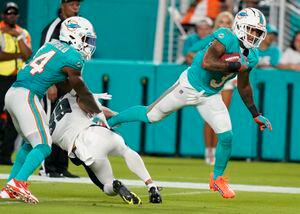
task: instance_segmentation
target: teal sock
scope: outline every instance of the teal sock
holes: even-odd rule
[[[23,143],[20,148],[18,152],[17,151],[16,160],[14,162],[13,166],[10,173],[8,180],[9,181],[13,178],[17,177],[16,176],[19,172],[23,165],[25,161],[27,156],[32,149],[32,146],[30,144],[23,142]]]
[[[16,180],[27,181],[30,175],[34,174],[33,173],[39,166],[46,157],[50,155],[51,151],[51,149],[48,145],[44,144],[39,144],[30,151],[24,163],[19,172],[15,178]]]
[[[232,138],[233,134],[232,131],[228,131],[217,135],[219,136],[218,137],[218,143],[217,145],[215,157],[216,157],[214,169],[214,179],[215,181],[218,176],[222,176],[229,160],[231,155],[232,145]]]
[[[108,124],[112,127],[121,123],[127,122],[131,122],[140,121],[148,123],[150,122],[147,116],[147,106],[134,106],[125,110],[114,116],[108,120]]]

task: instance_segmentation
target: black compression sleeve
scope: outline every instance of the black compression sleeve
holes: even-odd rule
[[[259,114],[259,113],[255,105],[251,105],[253,106],[249,106],[248,108],[251,113],[253,117],[254,118],[260,115]]]

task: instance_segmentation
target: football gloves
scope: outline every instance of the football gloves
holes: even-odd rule
[[[269,120],[265,117],[261,115],[260,115],[256,117],[255,116],[254,120],[258,125],[260,129],[260,131],[262,131],[266,128],[268,128],[271,132],[272,130],[272,126]]]

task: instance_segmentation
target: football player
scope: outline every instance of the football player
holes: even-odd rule
[[[120,181],[114,180],[112,169],[107,155],[123,156],[129,169],[133,172],[148,186],[150,203],[161,203],[162,201],[159,190],[152,180],[140,156],[126,145],[122,137],[118,134],[98,124],[97,118],[90,118],[88,114],[82,110],[81,101],[74,93],[68,93],[59,100],[51,116],[50,123],[50,132],[52,136],[53,143],[59,146],[66,151],[73,162],[77,165],[83,165],[88,173],[92,181],[108,195],[114,195],[118,193],[126,203],[133,204],[141,204],[140,198],[128,190]],[[109,117],[116,114],[109,109],[102,106],[98,103],[101,110]],[[99,95],[94,95],[96,101],[103,97],[103,93]],[[110,99],[110,96],[104,94],[104,98]]]
[[[153,123],[161,120],[173,112],[185,106],[195,106],[200,114],[207,123],[211,126],[218,137],[218,142],[216,150],[216,157],[214,171],[211,175],[209,187],[213,190],[218,191],[225,198],[234,198],[235,192],[229,187],[228,182],[224,179],[223,174],[231,155],[233,132],[229,114],[227,109],[221,98],[220,91],[228,80],[233,79],[237,74],[238,90],[240,95],[244,103],[252,115],[254,120],[262,131],[266,128],[272,130],[272,127],[268,119],[261,115],[254,104],[252,90],[249,80],[249,75],[251,71],[258,64],[258,47],[266,35],[266,21],[264,16],[259,10],[252,8],[246,8],[237,13],[235,17],[232,29],[224,28],[220,28],[214,32],[210,44],[204,49],[196,54],[191,66],[183,72],[177,81],[162,96],[149,106],[134,106],[127,109],[113,117],[108,122],[111,127],[123,122],[138,121],[143,121],[149,123]],[[226,55],[232,58],[232,56],[238,55],[238,61],[227,61],[222,56]]]
[[[92,25],[88,20],[81,17],[72,17],[67,19],[62,23],[59,40],[52,40],[40,48],[33,58],[24,68],[19,71],[15,82],[5,95],[5,107],[11,116],[16,129],[25,141],[18,152],[4,191],[8,191],[18,198],[30,203],[38,203],[38,199],[29,191],[27,182],[28,178],[48,155],[50,155],[52,142],[45,113],[40,103],[41,98],[43,97],[50,86],[67,79],[72,88],[76,91],[82,102],[90,114],[95,114],[105,122],[106,120],[104,114],[98,107],[92,95],[87,88],[81,78],[81,70],[86,59],[90,59],[96,47],[95,46],[96,35]]]

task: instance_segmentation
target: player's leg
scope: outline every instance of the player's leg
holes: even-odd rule
[[[108,195],[114,195],[119,194],[124,201],[129,204],[137,204],[141,203],[140,198],[135,194],[126,188],[121,182],[114,179],[112,169],[109,161],[107,157],[108,152],[113,146],[112,141],[109,140],[111,136],[112,132],[109,130],[100,126],[93,126],[82,132],[78,136],[75,142],[76,149],[74,153],[79,159],[85,163],[88,168],[92,171],[92,173],[103,186],[104,192]]]
[[[9,181],[7,185],[11,190],[18,194],[21,199],[27,202],[37,203],[39,201],[29,192],[27,182],[28,178],[41,163],[51,152],[51,139],[45,113],[42,108],[37,97],[31,93],[27,89],[21,88],[13,88],[8,95],[5,100],[7,109],[10,114],[14,116],[18,123],[19,124],[20,134],[30,143],[33,148],[28,154],[23,164],[15,178]]]
[[[176,111],[186,105],[189,105],[188,98],[191,92],[194,93],[194,89],[186,88],[186,80],[187,82],[186,72],[183,72],[177,82],[168,89],[154,102],[149,106],[134,106],[127,109],[114,116],[108,120],[109,125],[112,127],[121,123],[126,122],[140,121],[150,123],[158,122],[173,112]]]
[[[91,169],[82,161],[77,157],[73,158],[70,158],[70,159],[74,165],[78,166],[82,165],[85,169],[89,177],[95,185],[99,187],[103,192],[104,190],[104,185],[99,181],[97,177]]]
[[[126,145],[123,138],[119,135],[114,133],[113,137],[113,141],[115,141],[110,144],[114,145],[109,154],[111,155],[122,156],[124,159],[129,169],[141,179],[145,184],[148,188],[149,195],[149,199],[150,203],[162,203],[162,198],[158,188],[152,179],[142,159],[139,154],[134,151],[127,146]]]
[[[27,156],[32,149],[32,147],[28,142],[26,143],[23,139],[23,141],[17,153],[16,158],[12,167],[10,174],[8,178],[8,181],[12,180],[11,179],[16,177],[23,165]],[[14,125],[18,133],[21,133],[20,128],[18,122],[15,117],[12,111],[11,113],[11,118]]]
[[[211,96],[204,99],[203,103],[197,106],[197,108],[201,115],[204,119],[213,129],[217,134],[218,138],[218,142],[216,150],[216,157],[213,176],[211,184],[211,189],[217,190],[221,193],[223,197],[230,198],[235,196],[235,194],[229,186],[226,181],[223,177],[223,174],[231,155],[232,145],[232,136],[233,138],[231,122],[227,108],[223,102],[220,93],[215,95]]]

